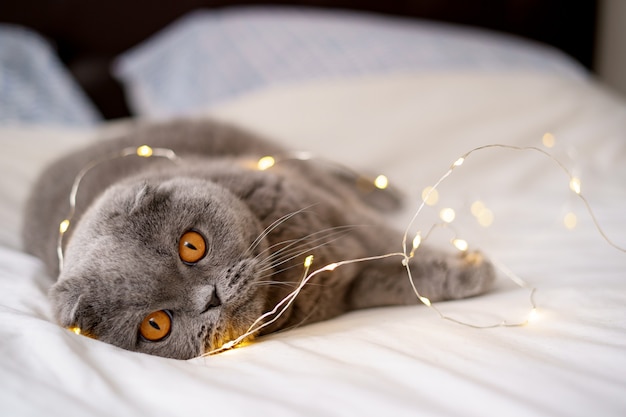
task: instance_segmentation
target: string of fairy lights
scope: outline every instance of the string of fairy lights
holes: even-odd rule
[[[243,334],[206,353],[202,356],[212,355],[236,347],[279,319],[289,308],[305,286],[318,275],[325,272],[331,272],[345,265],[366,262],[373,262],[387,258],[397,258],[406,270],[406,274],[417,300],[433,311],[442,319],[464,326],[479,329],[499,327],[517,327],[526,325],[538,317],[538,307],[535,301],[536,288],[517,275],[503,264],[491,258],[490,260],[499,271],[516,285],[528,292],[528,313],[519,321],[500,320],[486,324],[479,324],[445,315],[431,300],[420,293],[413,280],[409,263],[424,242],[428,240],[435,230],[441,228],[452,230],[451,224],[456,218],[456,211],[448,206],[438,211],[441,222],[433,224],[425,233],[418,231],[414,234],[410,232],[426,206],[435,206],[439,200],[439,186],[467,161],[469,157],[475,153],[488,149],[503,149],[520,152],[533,152],[549,159],[567,176],[569,188],[583,203],[597,231],[608,244],[620,251],[626,253],[626,248],[620,246],[610,239],[600,225],[596,216],[582,191],[581,180],[576,176],[559,160],[543,149],[533,146],[524,147],[502,144],[489,144],[474,148],[457,158],[436,182],[422,191],[420,203],[410,220],[403,234],[401,252],[392,252],[370,257],[344,260],[313,268],[314,260],[313,254],[305,257],[302,278],[294,290],[286,296],[269,311],[257,318]],[[74,179],[69,198],[69,211],[67,217],[60,223],[57,250],[60,272],[63,268],[64,257],[63,252],[64,236],[72,223],[76,208],[76,199],[82,180],[88,172],[107,161],[134,156],[144,158],[164,158],[174,162],[180,162],[180,157],[170,148],[153,148],[147,145],[137,147],[128,147],[93,160],[84,166]],[[268,170],[287,160],[307,161],[316,158],[308,152],[294,152],[281,155],[268,155],[257,160],[253,167],[261,171]],[[478,200],[471,204],[470,211],[480,225],[487,227],[494,221],[494,214],[482,201]],[[378,189],[385,190],[389,185],[389,179],[384,175],[379,175],[373,178],[367,178],[344,166],[332,163],[337,167],[354,175],[359,182],[365,180]],[[481,255],[468,252],[470,247],[468,241],[457,236],[454,232],[449,242],[459,251],[469,257]],[[570,229],[576,226],[577,219],[574,213],[569,212],[564,215],[564,226]],[[553,148],[556,138],[550,133],[543,134],[542,143],[547,148]],[[80,329],[71,329],[76,333],[80,333]]]

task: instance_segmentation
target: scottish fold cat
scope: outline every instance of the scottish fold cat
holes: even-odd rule
[[[269,169],[259,170],[255,162],[265,155],[289,155],[287,151],[254,134],[220,122],[180,120],[164,123],[138,126],[116,139],[102,142],[68,155],[46,169],[39,179],[28,202],[23,237],[26,250],[44,260],[49,274],[58,278],[50,291],[54,314],[61,326],[81,328],[82,333],[125,349],[179,359],[195,358],[243,334],[258,317],[271,309],[297,286],[303,277],[303,261],[312,254],[316,266],[388,253],[399,248],[403,234],[388,225],[384,217],[401,203],[395,193],[357,184],[355,175],[319,161],[286,158]],[[258,333],[262,334],[331,318],[351,310],[372,307],[418,303],[400,258],[393,257],[374,261],[349,264],[314,276],[280,318]],[[487,290],[495,277],[491,264],[476,254],[446,253],[422,245],[409,262],[416,288],[432,301],[474,296]],[[129,157],[98,160],[106,155],[145,144],[175,151],[177,159]],[[57,254],[60,222],[70,213],[69,195],[77,174],[91,164],[77,191],[75,211],[68,231],[62,236],[63,264],[61,271]]]

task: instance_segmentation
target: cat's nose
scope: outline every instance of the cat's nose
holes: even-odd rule
[[[218,295],[216,289],[214,288],[208,300],[204,306],[200,314],[202,314],[209,310],[213,308],[218,307],[222,304],[221,300]]]

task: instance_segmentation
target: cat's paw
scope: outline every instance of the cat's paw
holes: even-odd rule
[[[451,273],[447,278],[446,287],[447,298],[455,299],[473,296],[481,294],[489,290],[495,280],[496,275],[493,265],[479,252],[465,252],[454,258]]]

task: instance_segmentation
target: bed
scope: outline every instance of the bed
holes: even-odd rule
[[[622,416],[626,411],[626,252],[626,165],[626,102],[603,87],[581,62],[549,46],[512,36],[436,22],[339,11],[256,7],[193,11],[115,58],[110,72],[124,90],[132,117],[109,120],[42,36],[31,29],[5,24],[0,29],[0,223],[0,414],[8,416],[37,415],[258,415],[535,416]],[[479,329],[442,319],[437,311],[422,304],[357,311],[332,320],[267,336],[247,346],[208,357],[180,361],[129,352],[65,330],[54,323],[46,293],[52,282],[39,260],[26,254],[21,242],[22,209],[28,190],[45,164],[68,151],[125,132],[137,124],[180,117],[221,119],[254,130],[292,149],[305,150],[364,172],[384,175],[405,194],[406,208],[388,218],[402,231],[425,198],[424,190],[433,185],[453,166],[453,172],[437,188],[439,201],[421,210],[410,230],[426,230],[439,222],[442,209],[454,209],[455,218],[446,228],[435,230],[431,241],[455,251],[449,239],[459,237],[497,262],[499,277],[493,292],[477,298],[436,304],[441,313],[471,325],[486,326],[504,321],[521,326]],[[477,200],[487,218],[477,215]],[[589,201],[590,213],[580,195]]]

